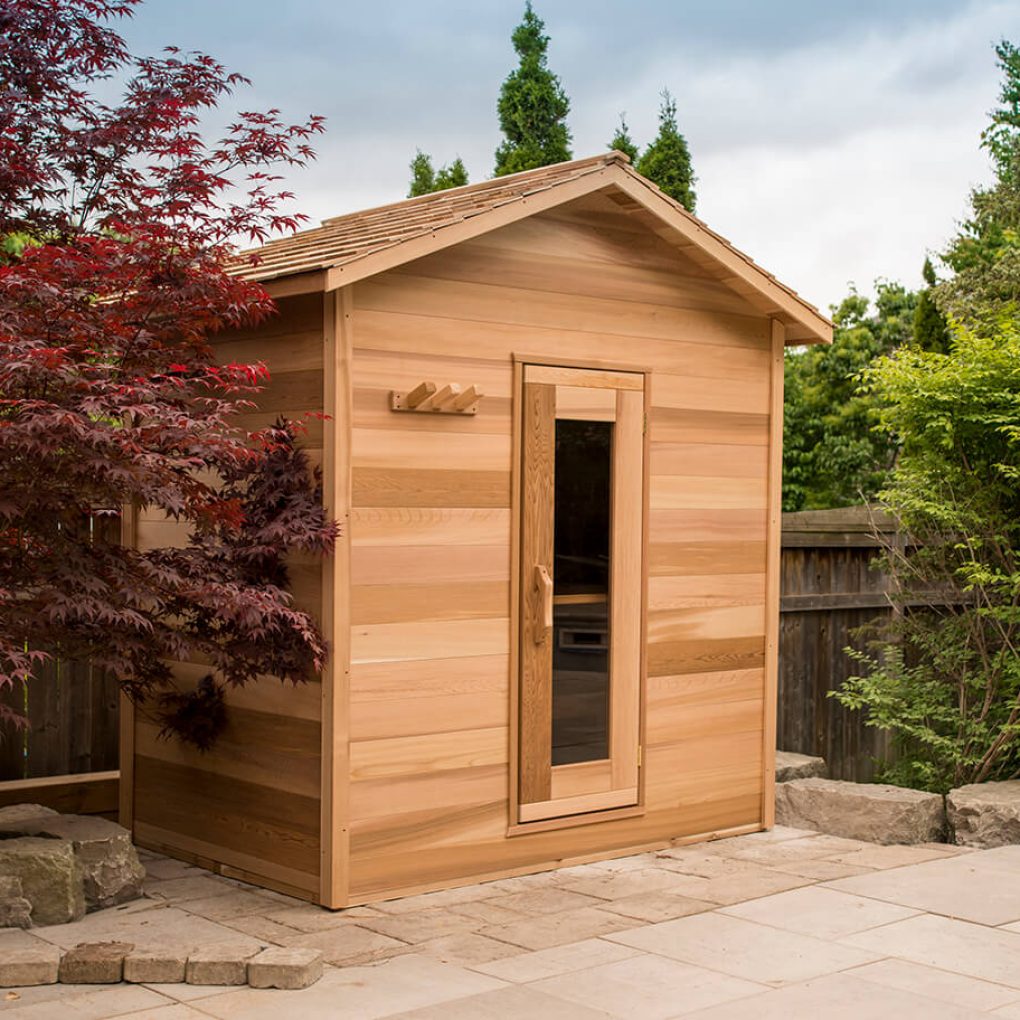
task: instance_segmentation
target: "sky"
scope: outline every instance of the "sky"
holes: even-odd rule
[[[655,137],[660,90],[672,91],[694,164],[700,218],[824,311],[852,287],[870,294],[878,278],[918,287],[924,256],[941,250],[966,214],[969,190],[990,181],[991,170],[978,138],[997,99],[999,78],[992,46],[1004,37],[1020,44],[1020,4],[1013,0],[655,0],[533,0],[550,38],[549,63],[570,97],[574,156],[604,152],[622,112],[639,146]],[[314,112],[327,117],[327,133],[316,140],[317,162],[288,175],[287,185],[313,221],[400,199],[407,193],[409,163],[417,147],[430,153],[437,165],[462,157],[474,182],[489,177],[500,136],[495,108],[500,84],[516,63],[509,37],[523,10],[523,0],[378,0],[374,3],[333,0],[147,0],[132,20],[118,26],[135,52],[155,53],[167,44],[209,53],[254,81],[235,98],[239,109],[278,107],[292,120]]]

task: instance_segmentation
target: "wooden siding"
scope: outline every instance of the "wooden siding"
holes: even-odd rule
[[[676,839],[762,825],[763,772],[767,477],[770,413],[771,330],[769,320],[645,228],[636,225],[605,197],[593,196],[353,285],[353,493],[351,517],[350,903],[621,852]],[[513,354],[632,364],[651,370],[648,640],[643,813],[589,824],[508,833],[509,780],[512,410]],[[388,394],[423,381],[480,385],[486,394],[476,416],[395,415],[388,410]]]
[[[133,811],[135,837],[140,844],[199,861],[229,873],[308,898],[318,899],[320,863],[320,683],[291,687],[267,676],[253,686],[228,693],[228,727],[213,749],[203,755],[174,741],[158,740],[158,727],[141,708],[135,713]],[[265,361],[271,373],[270,384],[258,400],[259,409],[243,417],[247,427],[263,426],[282,413],[293,418],[323,410],[323,307],[322,294],[279,301],[280,314],[244,336],[225,336],[216,345],[220,361]],[[298,606],[320,616],[322,563],[314,558],[295,558],[291,565],[292,589]],[[138,516],[136,539],[139,549],[185,541],[186,533],[173,522],[143,513]],[[322,420],[313,420],[303,441],[314,464],[322,461]],[[207,671],[200,663],[180,663],[176,670],[182,687],[195,682]]]

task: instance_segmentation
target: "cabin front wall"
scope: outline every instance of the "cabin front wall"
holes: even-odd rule
[[[264,885],[311,899],[319,898],[320,848],[320,747],[322,684],[312,683],[295,687],[267,676],[255,684],[227,693],[227,728],[210,751],[204,753],[158,737],[159,727],[144,704],[135,709],[122,746],[123,821],[132,826],[137,843]],[[272,423],[279,414],[299,420],[310,414],[303,441],[313,465],[321,463],[323,446],[323,296],[319,294],[279,301],[279,314],[255,330],[220,337],[215,347],[218,361],[244,363],[265,361],[271,380],[258,399],[259,409],[241,417],[241,424],[252,429]],[[320,618],[323,565],[319,558],[294,557],[288,566],[296,605]],[[187,543],[186,528],[161,516],[143,512],[136,519],[134,541],[140,549]],[[201,663],[177,663],[174,670],[182,689],[197,682],[209,669]]]
[[[333,822],[345,839],[344,902],[355,903],[624,852],[628,849],[771,824],[763,809],[769,721],[765,696],[766,598],[772,323],[604,196],[596,196],[515,224],[351,286],[346,293],[353,396],[350,525],[350,683],[344,694],[350,770],[344,817]],[[651,373],[646,666],[642,813],[581,825],[511,829],[514,505],[513,356],[645,366]],[[388,405],[390,390],[408,390],[423,380],[479,385],[485,394],[476,416],[393,413]]]

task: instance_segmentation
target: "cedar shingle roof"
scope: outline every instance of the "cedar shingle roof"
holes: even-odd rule
[[[239,254],[227,270],[240,276],[264,282],[303,273],[332,270],[366,259],[358,275],[371,275],[375,255],[414,241],[408,248],[408,260],[419,256],[421,244],[433,238],[438,249],[455,240],[452,228],[528,198],[595,175],[625,178],[647,190],[651,202],[668,204],[667,217],[687,222],[686,230],[739,266],[737,273],[745,278],[739,290],[777,290],[807,314],[803,316],[794,309],[794,318],[807,323],[808,332],[816,339],[831,339],[831,324],[817,309],[739,250],[630,167],[627,155],[614,151],[594,157],[556,164],[326,219],[320,226],[268,243],[260,248]],[[593,179],[592,190],[614,183],[606,179],[604,186]]]

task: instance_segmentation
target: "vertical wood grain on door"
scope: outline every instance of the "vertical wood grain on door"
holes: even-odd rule
[[[525,365],[523,386],[521,464],[520,659],[519,822],[529,822],[637,804],[643,631],[642,568],[644,506],[644,376],[640,373]],[[554,628],[550,627],[553,590],[557,606],[599,601],[600,595],[562,594],[557,586],[555,536],[557,421],[612,422],[609,501],[608,586],[601,596],[608,628],[608,757],[553,765]]]

